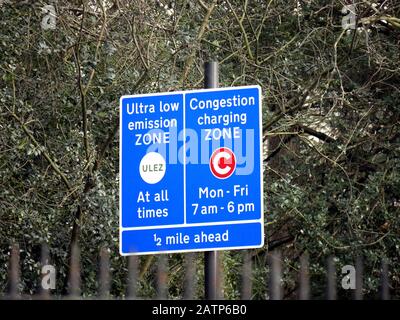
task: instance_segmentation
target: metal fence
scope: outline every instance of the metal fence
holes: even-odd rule
[[[81,299],[81,281],[80,254],[78,246],[73,248],[70,261],[66,295],[62,296],[51,295],[51,288],[47,289],[41,286],[37,293],[33,295],[20,293],[20,251],[18,245],[13,245],[11,249],[8,267],[8,290],[3,294],[2,299]],[[268,290],[268,300],[284,300],[282,282],[282,257],[279,251],[275,250],[268,254],[269,278],[265,284]],[[96,298],[101,299],[121,299],[110,294],[111,279],[109,251],[104,248],[100,250],[98,278],[98,290]],[[258,279],[252,279],[252,263],[251,250],[242,250],[243,260],[241,269],[240,294],[240,300],[252,300],[252,283]],[[194,299],[197,284],[196,277],[195,253],[186,253],[185,258],[185,276],[182,280],[184,289],[181,298],[187,300]],[[312,300],[312,294],[310,287],[309,259],[307,254],[303,254],[300,258],[300,266],[298,274],[298,288],[295,297],[300,300]],[[128,261],[127,291],[123,299],[144,299],[138,295],[139,256],[129,256]],[[168,255],[159,255],[157,261],[156,284],[157,299],[168,299]],[[324,298],[328,300],[337,300],[337,287],[336,268],[334,258],[330,257],[327,261],[326,280],[326,294]],[[383,260],[381,265],[380,286],[377,290],[379,299],[390,300],[389,273],[387,261]],[[363,266],[362,259],[358,257],[355,264],[356,276],[352,299],[363,300]],[[221,261],[218,261],[218,270],[215,283],[204,284],[216,291],[216,300],[224,300]],[[42,267],[48,264],[49,258],[49,248],[43,244],[41,252],[41,263]]]

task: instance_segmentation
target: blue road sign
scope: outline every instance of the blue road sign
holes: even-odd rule
[[[238,87],[124,96],[120,100],[120,254],[124,255],[254,248],[264,246],[262,148],[261,88],[257,86]]]

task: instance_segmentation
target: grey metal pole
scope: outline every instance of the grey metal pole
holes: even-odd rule
[[[218,62],[214,61],[210,61],[212,62],[206,62],[204,66],[204,87],[207,88],[218,88],[219,86],[219,67]]]
[[[205,260],[204,264],[205,270],[205,299],[210,300],[215,300],[219,298],[219,277],[220,279],[219,270],[219,256],[217,251],[209,251],[205,253]],[[211,62],[206,62],[204,66],[204,88],[218,88],[219,84],[219,77],[218,62],[213,61]]]

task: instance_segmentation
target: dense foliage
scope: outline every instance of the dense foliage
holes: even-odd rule
[[[266,285],[269,271],[265,263],[269,250],[281,249],[284,262],[284,284],[286,297],[292,298],[296,288],[300,254],[306,252],[310,255],[312,295],[323,298],[325,288],[326,258],[334,255],[339,276],[341,265],[354,264],[356,256],[362,256],[365,264],[364,293],[371,298],[376,296],[382,257],[388,260],[392,296],[400,298],[400,69],[399,65],[400,5],[394,0],[377,2],[361,1],[355,6],[355,24],[344,30],[342,22],[350,13],[344,9],[345,1],[302,0],[146,1],[142,0],[90,1],[54,1],[0,1],[0,292],[5,290],[10,243],[16,242],[21,246],[22,290],[35,293],[39,271],[40,243],[47,242],[51,248],[52,259],[57,268],[57,293],[61,293],[67,272],[70,243],[79,241],[81,247],[83,295],[96,294],[99,250],[102,246],[110,249],[113,274],[112,294],[120,296],[126,293],[127,260],[118,255],[118,119],[119,97],[124,94],[167,91],[203,87],[203,61],[214,59],[220,62],[220,86],[259,84],[263,90],[263,117],[265,152],[265,196],[266,244],[263,249],[252,251],[254,266],[253,297],[260,300],[267,297]],[[225,297],[237,299],[241,252],[224,252]],[[177,254],[170,258],[170,295],[175,298],[182,294],[183,255]],[[142,257],[140,290],[143,295],[152,296],[154,292],[154,260]],[[54,5],[56,24],[51,27],[42,24],[50,12],[42,9],[47,5]],[[202,254],[197,257],[198,279],[202,282]],[[199,298],[203,293],[201,284],[197,289]]]

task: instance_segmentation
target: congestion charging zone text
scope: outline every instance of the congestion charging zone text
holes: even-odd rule
[[[259,247],[263,245],[263,220],[261,142],[261,89],[257,86],[178,92],[149,95],[125,96],[121,98],[120,165],[120,251],[122,255],[169,252],[202,251]],[[201,150],[197,150],[206,161],[217,147],[227,147],[233,150],[237,158],[237,168],[233,175],[227,179],[219,179],[212,175],[208,161],[197,162],[191,161],[189,145],[193,145],[193,137],[190,132],[198,133],[197,143],[202,145]],[[161,153],[165,157],[167,170],[162,180],[155,184],[147,184],[142,180],[138,169],[141,159],[150,151]],[[168,133],[168,140],[156,143],[135,145],[136,135],[154,132]],[[223,138],[217,143],[213,142],[203,145],[208,130],[231,130],[235,134],[229,138]],[[138,212],[141,208],[152,211],[163,210],[169,214],[149,216],[145,219],[138,219]],[[138,203],[138,199],[142,199],[144,192],[150,193],[150,198],[155,199],[155,195],[163,195],[169,200]],[[171,149],[171,140],[177,145]]]

